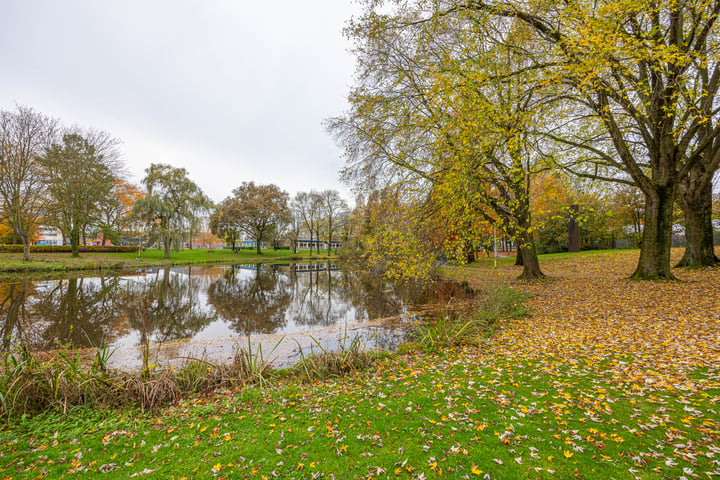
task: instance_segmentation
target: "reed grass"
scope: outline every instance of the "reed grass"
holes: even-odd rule
[[[91,365],[84,366],[79,355],[73,356],[67,351],[61,351],[54,355],[34,354],[23,344],[4,356],[0,373],[0,418],[8,419],[28,414],[32,415],[44,412],[66,412],[70,407],[84,405],[100,407],[137,407],[143,412],[152,411],[193,394],[207,394],[218,390],[253,385],[264,387],[270,384],[272,374],[271,363],[264,355],[261,347],[253,350],[249,342],[247,349],[238,349],[233,361],[226,365],[214,364],[202,359],[186,358],[186,363],[179,368],[149,364],[149,354],[144,353],[143,366],[138,372],[126,372],[107,369],[107,363],[112,353],[105,342],[98,349]]]
[[[413,341],[410,346],[419,348],[425,352],[440,352],[445,349],[451,349],[466,344],[476,345],[493,334],[498,324],[502,319],[520,317],[524,316],[528,313],[523,303],[527,295],[504,284],[490,284],[481,292],[478,301],[470,308],[452,308],[452,300],[449,301],[445,311],[436,318],[424,318],[414,325],[414,329],[411,335]]]
[[[319,351],[306,355],[301,345],[296,341],[300,353],[301,359],[293,370],[309,381],[316,379],[323,380],[332,377],[342,376],[368,368],[374,363],[376,356],[373,352],[368,352],[362,344],[360,337],[356,335],[348,342],[348,330],[346,321],[341,345],[339,351],[327,351],[318,340],[311,336],[313,348],[317,347]]]
[[[247,348],[238,349],[231,364],[215,364],[198,358],[185,358],[185,364],[179,368],[150,364],[149,345],[145,345],[142,368],[137,372],[125,372],[108,369],[108,362],[113,353],[105,341],[97,347],[93,361],[85,366],[80,357],[65,350],[53,355],[32,353],[25,345],[20,345],[0,359],[0,419],[7,420],[27,414],[32,415],[44,412],[67,412],[70,407],[86,405],[102,408],[135,407],[144,412],[152,411],[191,395],[209,394],[222,389],[239,389],[251,384],[265,389],[283,374],[287,382],[322,380],[351,374],[369,368],[377,361],[379,354],[365,349],[359,336],[349,338],[346,323],[340,350],[330,351],[312,336],[312,351],[307,354],[298,343],[301,359],[294,367],[282,372],[273,369],[269,357],[281,343],[282,338],[266,356],[261,345],[253,349],[249,338]],[[487,288],[480,306],[470,311],[448,309],[434,320],[425,320],[415,327],[415,345],[424,350],[439,351],[469,342],[475,343],[495,327],[499,319],[523,315],[527,312],[522,305],[525,295],[502,285]]]

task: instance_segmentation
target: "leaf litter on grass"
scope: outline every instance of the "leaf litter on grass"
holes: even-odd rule
[[[93,428],[63,428],[55,423],[0,432],[0,478],[42,478],[71,473],[87,479],[102,471],[105,478],[151,477],[170,478],[451,478],[713,478],[720,475],[719,359],[720,355],[720,268],[676,272],[683,282],[632,282],[625,280],[635,262],[632,252],[560,258],[542,265],[551,281],[513,284],[529,293],[529,317],[508,320],[488,344],[435,354],[414,353],[383,359],[371,370],[324,381],[185,400],[157,416],[128,416],[95,423]],[[513,276],[511,266],[507,271],[453,270],[478,286],[493,278]]]

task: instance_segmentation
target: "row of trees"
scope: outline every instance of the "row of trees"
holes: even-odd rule
[[[336,190],[300,192],[291,200],[286,192],[274,185],[257,185],[252,182],[246,182],[232,191],[232,195],[224,199],[210,217],[210,230],[222,239],[235,250],[239,238],[246,237],[255,241],[257,254],[261,254],[261,243],[267,240],[277,246],[281,238],[288,238],[296,253],[299,240],[305,236],[309,237],[312,255],[313,238],[319,252],[321,236],[325,237],[329,254],[332,241],[339,232],[348,226],[349,206]]]
[[[489,224],[497,225],[518,244],[525,279],[541,276],[532,232],[539,227],[533,216],[533,185],[537,177],[555,169],[589,181],[627,185],[642,191],[644,208],[640,257],[633,278],[674,278],[669,267],[674,204],[680,204],[688,238],[683,265],[715,265],[711,226],[712,180],[720,162],[720,128],[717,97],[720,81],[718,16],[720,3],[702,0],[670,1],[609,0],[586,2],[427,0],[377,2],[366,0],[364,14],[347,28],[346,34],[355,42],[360,81],[350,94],[350,112],[327,123],[347,152],[345,179],[366,192],[383,191],[389,205],[408,207],[415,212],[409,232],[425,232],[430,244],[439,239],[462,248]],[[397,227],[383,223],[375,231],[386,235]]]
[[[118,141],[105,132],[90,129],[86,130],[75,127],[63,127],[60,122],[20,105],[15,111],[0,111],[0,221],[9,228],[11,236],[24,245],[24,259],[29,260],[29,248],[33,234],[40,224],[55,226],[71,241],[73,256],[77,256],[81,237],[102,232],[107,239],[115,238],[118,232],[127,226],[133,204],[141,195],[140,191],[122,178],[124,170],[118,151]]]
[[[33,235],[40,225],[57,227],[72,244],[72,256],[78,256],[81,238],[102,236],[103,240],[117,243],[121,232],[144,230],[152,240],[161,244],[168,259],[172,247],[198,233],[204,216],[210,215],[210,230],[234,247],[240,237],[254,239],[259,254],[262,241],[272,241],[276,246],[283,237],[289,238],[295,248],[302,233],[318,240],[323,233],[329,244],[346,222],[348,207],[337,191],[301,193],[290,201],[288,194],[275,185],[258,185],[247,181],[233,191],[232,195],[216,206],[189,177],[185,169],[163,164],[152,164],[145,172],[141,189],[124,180],[124,166],[120,159],[119,142],[105,132],[63,127],[60,122],[20,105],[16,111],[0,111],[0,223],[8,226],[10,240],[24,244],[24,259],[29,261]]]

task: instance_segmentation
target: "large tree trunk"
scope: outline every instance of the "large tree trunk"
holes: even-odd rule
[[[579,209],[578,205],[571,205],[569,210],[568,233],[568,253],[576,253],[580,252],[580,248],[581,244],[580,239],[580,230],[576,218]]]
[[[170,258],[171,240],[170,238],[165,238],[163,239],[164,253],[164,259],[168,259]]]
[[[527,228],[523,228],[526,233],[521,234],[519,239],[518,250],[519,251],[523,261],[523,273],[518,277],[519,279],[530,280],[541,278],[545,276],[540,269],[537,254],[532,237],[532,233],[527,233]]]
[[[74,229],[70,231],[71,248],[72,252],[70,257],[75,258],[79,257],[79,242],[80,234],[78,229]]]
[[[472,242],[467,240],[465,246],[466,264],[471,264],[476,261],[474,247]]]
[[[30,243],[29,239],[25,238],[22,238],[23,250],[23,261],[30,261]]]
[[[524,265],[522,251],[518,246],[517,250],[515,266],[522,266]]]
[[[704,180],[700,184],[695,177],[691,174],[690,178],[684,179],[679,189],[677,199],[685,217],[686,245],[683,257],[675,267],[684,267],[699,268],[709,266],[717,266],[719,261],[714,252],[714,245],[712,221],[712,183]]]
[[[652,192],[646,192],[646,202],[641,251],[637,267],[631,278],[635,280],[656,280],[661,279],[676,280],[670,269],[670,258],[672,234],[672,217],[675,192],[674,184],[664,186],[657,186]]]
[[[261,241],[259,237],[257,240],[256,238],[256,252],[259,256],[260,255],[262,254],[261,249]]]

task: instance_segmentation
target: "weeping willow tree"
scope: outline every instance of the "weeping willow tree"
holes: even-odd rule
[[[183,238],[186,222],[191,221],[197,210],[210,209],[212,204],[196,183],[189,179],[185,169],[162,164],[153,164],[145,171],[146,175],[142,182],[146,190],[146,194],[136,202],[133,210],[136,216],[144,221],[151,232],[159,236],[163,244],[164,250],[164,258],[170,258],[170,250],[173,241],[177,241]]]
[[[542,276],[533,242],[530,206],[530,177],[544,167],[548,149],[537,148],[542,137],[536,136],[532,127],[547,120],[546,99],[538,82],[533,90],[526,87],[532,75],[522,78],[508,77],[503,73],[510,67],[519,69],[528,64],[524,44],[530,31],[519,21],[507,34],[506,42],[513,42],[515,49],[499,48],[495,43],[482,41],[471,15],[434,15],[420,2],[412,6],[403,3],[389,13],[379,13],[369,1],[364,16],[346,30],[356,44],[360,81],[349,97],[351,108],[345,116],[330,120],[329,127],[346,149],[345,179],[359,189],[369,190],[391,186],[412,193],[424,192],[431,205],[423,211],[435,211],[453,225],[476,225],[476,216],[496,225],[517,243],[524,260],[522,277],[528,279]],[[451,239],[461,244],[471,242],[480,235],[476,229],[455,229]]]

